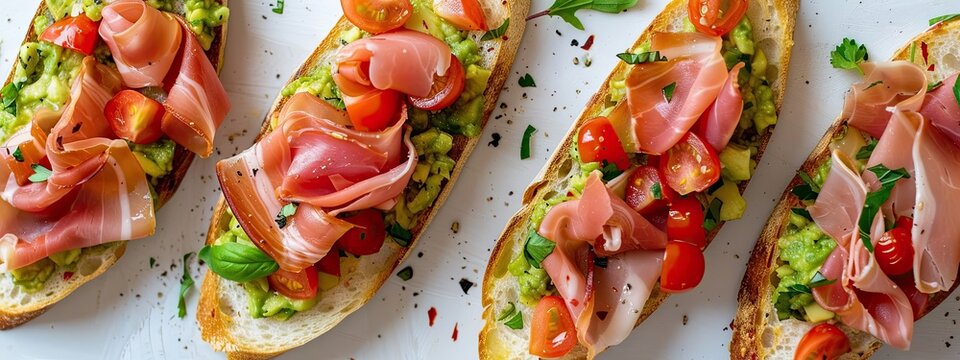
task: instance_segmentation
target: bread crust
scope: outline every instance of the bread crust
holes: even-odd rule
[[[81,286],[101,275],[114,265],[125,252],[126,246],[126,241],[117,241],[109,244],[105,251],[106,255],[98,268],[88,275],[75,274],[60,290],[51,297],[15,309],[0,307],[0,330],[7,330],[23,324],[41,315]],[[154,189],[157,195],[156,211],[170,200],[183,180],[194,158],[195,154],[177,144],[174,155],[172,172],[160,179]],[[210,48],[206,53],[211,62],[219,73],[223,66],[228,24],[224,24],[216,31],[215,36]],[[31,24],[28,28],[22,43],[37,40]],[[41,1],[32,19],[44,13],[47,7],[45,1]],[[11,82],[19,62],[18,56],[4,84]],[[62,277],[64,270],[59,268],[51,277]],[[228,6],[228,0],[218,0],[223,6]]]
[[[223,290],[224,280],[207,269],[203,283],[197,316],[202,338],[216,350],[226,352],[230,359],[261,359],[270,358],[301,345],[323,334],[371,299],[376,292],[407,256],[449,195],[466,162],[469,155],[480,141],[480,136],[470,137],[455,134],[452,151],[448,154],[456,163],[449,181],[443,184],[439,196],[429,209],[420,214],[418,225],[410,230],[413,236],[408,247],[394,247],[388,243],[381,251],[396,251],[388,256],[389,260],[383,270],[373,274],[367,274],[371,280],[363,284],[363,288],[358,295],[362,300],[332,316],[318,320],[325,322],[325,328],[294,343],[276,344],[269,348],[249,345],[237,340],[231,332],[232,315],[222,310],[220,297]],[[511,21],[503,40],[499,42],[499,49],[491,68],[492,72],[484,97],[483,125],[485,126],[495,108],[501,90],[507,78],[526,25],[523,20],[529,10],[531,0],[516,0],[503,3],[505,14]],[[288,83],[306,74],[323,60],[325,55],[339,46],[339,34],[352,24],[342,16],[324,39],[290,79]],[[207,244],[214,242],[227,228],[230,219],[225,199],[221,196],[216,206],[208,233]],[[257,140],[269,133],[271,121],[279,115],[279,111],[288,98],[280,95],[275,100],[262,125]],[[316,316],[308,311],[295,316]],[[339,286],[330,291],[338,291],[344,287]],[[237,316],[249,316],[244,312]]]
[[[528,186],[523,195],[521,209],[508,221],[493,250],[485,272],[482,287],[483,318],[485,322],[479,336],[479,359],[499,359],[514,356],[504,353],[503,345],[494,340],[504,328],[497,323],[492,295],[494,286],[501,281],[514,281],[511,276],[498,277],[494,276],[498,268],[504,268],[511,259],[516,239],[522,238],[521,233],[525,231],[536,201],[553,190],[553,185],[564,180],[566,174],[563,170],[571,161],[570,148],[580,126],[603,109],[609,94],[609,84],[617,75],[627,71],[629,65],[619,61],[611,73],[587,103],[583,112],[572,126],[534,182]],[[751,7],[765,5],[774,9],[777,16],[773,19],[782,29],[782,34],[779,38],[780,56],[777,60],[777,83],[774,88],[776,109],[779,116],[783,99],[792,48],[796,14],[799,9],[799,0],[773,0],[765,1],[751,0]],[[687,0],[672,0],[640,35],[633,47],[649,41],[654,32],[675,28],[677,17],[687,17]],[[645,304],[637,326],[649,317],[669,295],[655,288]],[[580,345],[562,359],[586,359],[586,353],[584,348]],[[759,140],[759,154],[763,153],[773,132],[768,130]],[[707,236],[708,244],[718,234],[724,223],[720,222]],[[752,18],[756,34],[758,27],[766,25],[759,20],[767,17]],[[513,353],[526,353],[526,349],[514,349]],[[749,181],[745,181],[740,184],[741,193]],[[748,15],[756,15],[752,7]]]
[[[803,183],[799,176],[795,176],[786,187],[763,230],[751,254],[738,295],[738,309],[731,326],[733,331],[730,345],[731,359],[764,359],[767,355],[763,344],[765,340],[778,342],[779,334],[764,334],[764,330],[768,325],[767,319],[777,314],[768,312],[772,308],[774,287],[771,280],[779,255],[777,244],[780,234],[786,226],[791,208],[799,205],[799,201],[791,192],[792,188]],[[809,173],[814,172],[822,162],[829,158],[831,140],[843,133],[845,120],[838,117],[825,133],[799,170]],[[952,31],[960,31],[960,22],[939,23],[912,39],[894,53],[890,60],[904,60],[908,58],[910,50],[910,44],[922,41],[931,42],[935,39],[945,37]],[[854,344],[853,349],[864,349],[856,354],[851,353],[846,359],[867,359],[883,345],[882,341],[871,336],[864,343]],[[948,292],[940,292],[932,296],[922,316],[927,314],[946,299],[959,283]]]

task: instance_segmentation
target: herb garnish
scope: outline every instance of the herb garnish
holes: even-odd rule
[[[521,160],[525,159],[530,158],[531,154],[530,144],[531,138],[534,132],[536,132],[536,128],[531,125],[528,125],[524,132],[521,143],[521,155],[520,153]]]
[[[280,229],[283,229],[287,224],[287,219],[295,214],[299,204],[292,202],[283,206],[280,211],[276,216],[275,221]]]
[[[873,252],[873,245],[870,238],[870,231],[875,217],[879,210],[881,205],[888,199],[893,188],[898,180],[905,178],[910,178],[909,173],[903,168],[892,170],[886,167],[882,163],[867,169],[876,175],[881,185],[878,190],[867,193],[864,206],[859,219],[858,223],[860,238],[864,242],[864,246],[869,252]]]
[[[606,182],[612,180],[617,177],[623,173],[614,163],[609,163],[603,160],[601,170],[602,176],[602,180]]]
[[[722,202],[719,198],[714,198],[709,205],[705,214],[703,224],[704,229],[709,232],[716,228],[719,222],[720,214],[720,210],[722,206]]]
[[[30,175],[28,178],[31,182],[35,183],[44,182],[52,175],[52,170],[48,169],[42,165],[38,164],[34,164],[30,166],[34,170],[34,174]]]
[[[149,268],[154,268],[156,264],[156,259],[154,257],[150,257],[149,260]]]
[[[574,27],[580,30],[584,30],[584,26],[575,14],[578,10],[585,9],[590,9],[603,12],[615,14],[632,7],[637,4],[638,0],[556,0],[548,9],[528,16],[526,20],[530,20],[547,15],[552,16],[558,16]]]
[[[815,200],[817,197],[820,190],[820,186],[814,182],[806,172],[802,171],[798,171],[798,175],[804,183],[793,188],[791,192],[795,195],[801,200]]]
[[[285,0],[276,0],[277,2],[276,7],[272,8],[272,11],[277,14],[283,14],[284,9],[285,5]]]
[[[12,82],[0,89],[0,105],[2,105],[1,109],[13,115],[17,115],[16,100],[18,96],[22,84],[18,82]]]
[[[672,82],[672,83],[662,88],[662,92],[664,96],[664,97],[668,103],[671,102],[672,99],[677,85],[676,82]]]
[[[826,278],[821,272],[817,271],[813,277],[808,285],[810,289],[828,285],[835,283],[836,280],[831,280]]]
[[[870,142],[865,145],[859,150],[855,156],[857,160],[866,160],[870,158],[874,150],[878,143],[876,139],[872,139]]]
[[[796,207],[791,209],[791,212],[795,214],[799,215],[807,219],[808,220],[813,220],[811,215],[807,209],[803,208]]]
[[[399,271],[396,275],[404,281],[407,281],[411,279],[413,275],[413,270],[411,266],[406,266],[406,267]]]
[[[868,85],[864,90],[868,90],[878,85],[883,84],[883,82],[882,80],[878,80]]]
[[[491,40],[495,39],[500,38],[504,35],[507,30],[509,26],[509,18],[506,18],[500,26],[495,29],[492,29],[486,32],[481,38],[482,41]]]
[[[182,319],[186,314],[186,308],[185,297],[187,293],[194,285],[194,281],[189,272],[188,258],[194,253],[190,252],[183,256],[183,273],[180,284],[178,307],[178,317]]]
[[[18,146],[12,154],[12,157],[18,162],[24,162],[24,160],[20,147]]]
[[[858,45],[856,41],[848,38],[844,38],[841,44],[837,46],[835,50],[830,53],[831,57],[830,62],[833,67],[839,69],[853,69],[862,75],[864,74],[858,65],[861,63],[868,60],[868,55],[867,50],[863,44]]]
[[[528,73],[525,74],[525,75],[521,77],[518,81],[519,86],[524,87],[536,87],[536,84],[532,76]]]
[[[226,279],[238,282],[246,282],[267,276],[275,272],[280,268],[277,262],[263,252],[257,247],[234,242],[227,242],[219,245],[208,245],[202,248],[199,253],[199,258],[207,264],[211,271]]]
[[[529,264],[538,269],[541,268],[541,262],[552,253],[556,245],[554,242],[538,234],[535,230],[531,230],[531,231],[524,246],[524,255],[528,261]]]
[[[648,52],[634,53],[626,52],[618,54],[617,53],[617,57],[623,61],[628,64],[634,65],[648,62],[667,61],[666,57],[660,55],[659,51],[655,51],[653,52]]]
[[[960,104],[960,82],[955,82],[955,83],[952,90],[953,90],[954,97],[956,101]]]
[[[947,14],[949,15],[944,15],[935,17],[930,19],[929,22],[929,26],[932,26],[940,22],[944,22],[952,20],[956,18],[960,17],[960,14]]]
[[[651,193],[654,199],[659,200],[663,198],[663,194],[661,186],[662,185],[658,182],[653,184],[650,188]]]
[[[523,328],[523,322],[522,313],[518,310],[513,302],[509,302],[508,307],[501,312],[496,321],[503,321],[506,326],[510,328],[515,330],[519,330]]]
[[[390,226],[386,228],[387,232],[395,242],[399,245],[403,247],[407,247],[412,239],[412,233],[397,223],[394,223]]]
[[[927,92],[930,92],[942,86],[944,82],[940,81],[936,81],[938,82],[928,84],[927,88]]]

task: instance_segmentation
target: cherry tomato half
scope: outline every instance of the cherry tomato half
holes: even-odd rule
[[[916,287],[913,274],[909,273],[902,276],[898,276],[893,278],[898,287],[902,290],[909,300],[913,311],[914,319],[920,319],[925,312],[931,295],[920,292]]]
[[[735,27],[747,11],[747,0],[729,0],[725,1],[729,5],[724,11],[721,7],[724,1],[718,0],[689,0],[688,5],[689,16],[692,23],[698,31],[709,35],[718,36],[724,35]]]
[[[679,197],[669,186],[665,184],[658,168],[651,165],[647,165],[638,168],[633,172],[628,180],[625,196],[625,202],[641,214],[646,215],[663,208],[669,206],[672,200]]]
[[[308,267],[296,273],[280,269],[268,277],[268,281],[272,289],[285,296],[292,299],[312,299],[317,295],[318,285],[318,275],[316,267]]]
[[[456,27],[461,30],[473,31],[478,30],[486,31],[488,28],[485,21],[485,17],[483,9],[480,4],[479,0],[434,0],[434,10],[436,14]]]
[[[369,255],[377,253],[383,245],[385,238],[385,226],[382,213],[374,209],[367,209],[356,212],[352,215],[343,217],[343,220],[351,223],[355,226],[343,235],[338,241],[341,248],[345,251],[358,256]]]
[[[630,161],[613,127],[608,119],[604,117],[598,117],[587,121],[579,130],[577,143],[579,154],[583,163],[596,162],[603,162],[615,164],[621,170],[625,170],[630,167]]]
[[[720,178],[720,162],[716,151],[693,132],[688,132],[683,138],[663,155],[660,160],[660,169],[665,178],[666,183],[678,193],[684,195],[705,190],[715,183]]]
[[[147,144],[157,141],[163,134],[161,127],[161,121],[165,111],[160,103],[136,91],[127,89],[120,91],[110,100],[106,104],[104,110],[104,116],[117,136],[138,144]]]
[[[846,335],[837,327],[831,324],[825,323],[814,326],[808,331],[800,341],[793,360],[834,360],[851,350],[850,344]]]
[[[81,14],[75,17],[69,17],[59,20],[48,27],[40,36],[40,40],[52,43],[59,46],[76,51],[85,55],[92,55],[99,40],[99,25],[84,14]]]
[[[700,202],[692,197],[685,197],[674,200],[668,212],[666,227],[667,236],[669,240],[684,242],[696,246],[702,250],[706,247],[706,232],[703,227],[704,217],[704,213]]]
[[[401,108],[402,98],[402,94],[394,90],[383,90],[373,89],[359,96],[343,96],[349,118],[356,129],[363,131],[380,131],[390,126],[393,121],[397,119]]]
[[[432,88],[430,94],[425,97],[421,97],[409,96],[409,100],[413,106],[423,110],[434,111],[440,110],[450,106],[459,98],[465,87],[465,73],[462,64],[456,56],[451,55],[451,62],[446,74],[441,77],[435,76]]]
[[[705,270],[705,259],[703,254],[697,246],[685,242],[675,241],[669,241],[666,247],[663,263],[663,268],[660,279],[660,290],[669,293],[675,293],[684,292],[692,289],[700,283],[703,277]]]
[[[339,277],[341,275],[340,266],[340,254],[338,246],[334,246],[324,257],[315,264],[315,267],[317,271]]]
[[[562,298],[558,296],[545,296],[538,302],[531,320],[531,333],[529,347],[530,354],[541,357],[550,358],[560,357],[568,353],[578,343],[577,334],[573,320]]]
[[[879,266],[883,272],[890,276],[900,275],[909,272],[913,269],[913,262],[914,252],[910,233],[909,229],[897,227],[884,233],[875,246],[874,253]]]
[[[413,13],[413,7],[410,0],[341,0],[341,4],[345,15],[350,22],[362,30],[373,34],[377,34],[389,31],[403,26]]]

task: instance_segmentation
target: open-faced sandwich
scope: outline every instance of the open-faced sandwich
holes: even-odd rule
[[[224,197],[215,210],[205,248],[199,254],[210,268],[204,280],[198,313],[203,339],[232,358],[267,358],[300,346],[328,331],[369,300],[409,252],[450,191],[496,103],[521,39],[529,1],[471,0],[341,0],[345,15],[286,85],[265,120],[257,143],[251,148],[216,165]]]
[[[228,14],[225,0],[132,0],[94,1],[47,0],[39,6],[12,70],[1,92],[0,123],[0,231],[0,329],[14,327],[35,318],[83,284],[107,271],[124,252],[126,241],[151,236],[156,228],[155,211],[172,197],[195,155],[210,156],[214,133],[229,111],[229,101],[217,75],[222,59]]]
[[[834,66],[857,70],[864,76],[846,96],[842,114],[822,138],[781,197],[753,251],[739,292],[739,303],[730,350],[732,359],[866,359],[884,343],[900,349],[909,349],[915,322],[943,301],[956,286],[960,261],[960,186],[960,114],[956,39],[960,36],[960,22],[933,20],[936,24],[895,53],[891,62],[866,62],[866,48],[846,38],[831,56]]]
[[[630,52],[617,55],[623,60],[589,103],[539,177],[524,193],[524,206],[508,223],[497,243],[483,280],[484,327],[480,334],[479,354],[481,359],[561,358],[592,358],[610,346],[620,343],[672,293],[684,292],[698,285],[706,268],[702,251],[725,221],[741,218],[746,204],[741,195],[776,123],[785,85],[798,1],[769,0],[729,1],[723,10],[716,1],[674,0],[646,29]]]

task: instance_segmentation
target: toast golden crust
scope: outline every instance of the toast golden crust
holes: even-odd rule
[[[125,252],[126,242],[121,241],[108,244],[103,250],[104,258],[98,267],[90,273],[85,275],[75,274],[56,294],[41,301],[14,309],[0,307],[0,330],[7,330],[23,324],[41,315],[58,302],[65,298],[82,285],[94,279],[105,272],[114,265]],[[171,199],[188,171],[195,154],[178,145],[175,150],[172,172],[160,179],[155,187],[157,196],[156,209],[160,208]],[[205,52],[218,72],[222,69],[224,60],[227,28],[229,24],[224,24],[216,33],[210,49]],[[36,38],[31,24],[28,28],[22,43],[32,41]],[[46,9],[46,2],[42,1],[32,19],[43,14]],[[4,84],[11,82],[19,61],[18,57]],[[51,276],[58,277],[63,276],[63,270],[59,269]],[[218,0],[222,5],[227,6],[229,0]]]
[[[738,295],[739,307],[731,326],[733,331],[730,347],[731,359],[764,359],[767,354],[762,350],[773,345],[768,342],[777,342],[779,335],[773,333],[765,334],[768,324],[768,317],[777,315],[768,312],[772,307],[774,289],[771,279],[779,254],[777,243],[780,233],[785,227],[791,208],[799,205],[799,201],[791,192],[792,188],[803,183],[799,176],[795,176],[787,186],[772,213],[760,236],[748,262]],[[831,140],[843,132],[845,120],[838,117],[829,128],[800,168],[800,170],[810,173],[829,157]],[[906,60],[909,56],[911,44],[923,41],[929,43],[933,42],[938,38],[943,38],[952,32],[960,31],[960,22],[949,22],[938,24],[912,39],[893,54],[891,60]],[[867,359],[884,344],[874,337],[868,337],[869,342],[853,347],[863,349],[855,354],[850,354],[852,359]],[[949,292],[940,292],[931,297],[923,316],[945,300],[953,290]]]
[[[407,256],[452,190],[454,183],[463,169],[467,158],[481,140],[479,136],[472,138],[455,134],[453,147],[449,155],[456,163],[449,181],[444,184],[437,199],[429,209],[421,214],[417,226],[410,230],[413,236],[407,248],[386,244],[380,253],[391,252],[385,256],[387,262],[382,270],[367,277],[372,278],[356,296],[363,299],[343,309],[339,313],[325,319],[328,323],[320,331],[296,343],[278,344],[273,348],[253,347],[239,341],[232,335],[229,326],[233,322],[231,315],[221,309],[220,293],[225,281],[208,270],[201,289],[201,297],[197,313],[203,339],[218,351],[226,351],[229,359],[261,359],[273,357],[293,348],[300,346],[327,331],[369,300]],[[531,0],[519,0],[502,3],[511,22],[504,37],[508,40],[501,40],[495,59],[492,63],[492,73],[484,97],[483,125],[485,126],[495,108],[501,90],[507,78],[525,28],[524,18],[529,10]],[[289,80],[292,81],[307,73],[322,60],[324,55],[339,46],[339,34],[351,25],[346,18],[341,17],[325,38]],[[226,230],[230,219],[226,203],[222,195],[215,209],[208,233],[207,244],[212,243]],[[271,120],[277,117],[287,98],[281,95],[275,100],[262,125],[257,140],[268,133]],[[296,316],[310,316],[309,311]]]
[[[513,255],[514,239],[518,239],[529,221],[535,202],[553,190],[553,185],[563,180],[560,176],[566,176],[570,163],[570,148],[580,126],[602,110],[609,95],[609,82],[618,75],[627,71],[629,65],[619,62],[587,104],[537,178],[524,192],[521,209],[508,221],[493,250],[485,272],[482,287],[483,318],[485,322],[479,336],[479,354],[481,359],[500,359],[508,356],[503,353],[505,345],[494,339],[502,328],[497,323],[492,292],[497,281],[513,280],[494,276],[501,269],[505,269]],[[748,15],[761,12],[768,16],[756,17],[771,20],[780,27],[779,44],[782,48],[776,61],[771,63],[777,65],[777,79],[778,83],[774,84],[775,102],[778,115],[782,104],[792,48],[796,14],[799,9],[799,0],[773,0],[765,2],[768,9],[758,10],[764,6],[752,3]],[[640,35],[633,47],[649,41],[654,32],[675,30],[678,17],[687,18],[687,0],[672,0]],[[669,295],[655,288],[644,306],[638,325],[648,318],[663,302]],[[586,358],[586,351],[579,345],[564,358]],[[770,130],[760,138],[759,153],[763,153],[772,134]],[[754,21],[755,33],[761,28],[772,26],[770,21]],[[722,221],[707,236],[708,244],[723,226]],[[745,180],[740,186],[741,193],[747,184]],[[772,12],[775,19],[770,19]]]

